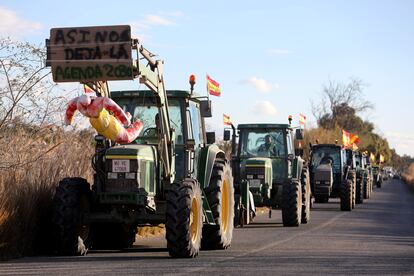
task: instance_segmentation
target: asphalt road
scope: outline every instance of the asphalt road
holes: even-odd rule
[[[192,275],[196,274],[231,275],[298,275],[302,274],[323,275],[414,275],[414,195],[401,181],[392,180],[385,183],[381,189],[375,189],[371,199],[366,201],[351,212],[340,212],[338,199],[326,204],[314,204],[311,223],[297,228],[284,228],[281,223],[280,211],[274,211],[271,219],[265,214],[258,217],[253,224],[241,229],[235,229],[233,243],[230,249],[222,251],[202,251],[197,259],[169,259],[164,238],[156,238],[142,240],[132,249],[120,252],[107,251],[91,252],[85,257],[29,257],[0,263],[0,275],[124,275]]]

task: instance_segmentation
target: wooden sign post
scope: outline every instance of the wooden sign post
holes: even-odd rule
[[[83,27],[67,28],[55,28],[51,29],[51,34],[48,46],[48,57],[47,64],[51,65],[53,78],[54,82],[87,82],[113,80],[129,80],[133,79],[133,67],[131,33],[130,26],[126,25],[118,26]]]

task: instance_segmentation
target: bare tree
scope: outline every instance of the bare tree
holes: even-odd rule
[[[355,114],[363,112],[373,108],[373,104],[370,102],[364,99],[363,90],[367,86],[362,80],[355,78],[351,78],[349,83],[345,83],[334,81],[330,81],[323,86],[322,94],[319,103],[311,102],[312,108],[312,112],[320,125],[322,121],[329,121],[333,126],[337,123],[339,117],[343,117],[347,114],[354,116]]]
[[[16,121],[28,124],[32,124],[41,125],[53,121],[53,115],[60,111],[63,103],[63,97],[58,95],[56,92],[57,85],[52,82],[50,75],[50,70],[46,69],[44,63],[46,53],[44,48],[25,42],[14,41],[9,38],[4,39],[0,39],[0,130]]]

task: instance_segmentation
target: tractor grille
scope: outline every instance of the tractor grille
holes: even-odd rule
[[[137,160],[130,160],[130,168],[129,173],[120,172],[116,173],[116,179],[110,179],[107,174],[105,184],[103,188],[103,192],[138,192],[139,186],[140,174]],[[113,172],[112,165],[112,160],[108,159],[110,160],[106,160],[105,169],[106,172]],[[133,177],[133,179],[129,178]]]
[[[245,169],[246,175],[253,175],[253,178],[256,179],[257,177],[257,175],[264,175],[265,173],[265,168],[263,167],[247,167],[247,165]]]

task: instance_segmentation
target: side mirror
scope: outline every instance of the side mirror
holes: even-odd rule
[[[230,136],[231,136],[230,130],[224,130],[223,136],[223,140],[225,141],[229,141],[230,140]]]
[[[215,132],[206,132],[207,144],[214,144],[216,140],[215,137]]]
[[[204,100],[200,101],[200,112],[202,117],[207,118],[211,118],[212,116],[212,112],[211,101],[209,100]]]
[[[303,129],[296,129],[295,138],[297,140],[303,140],[304,138]]]

